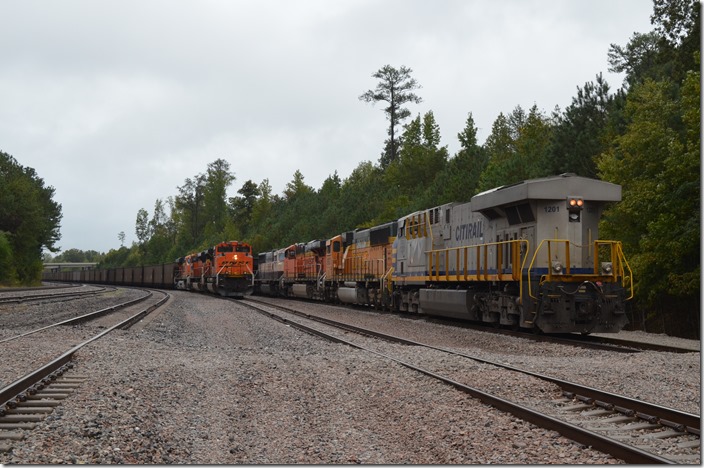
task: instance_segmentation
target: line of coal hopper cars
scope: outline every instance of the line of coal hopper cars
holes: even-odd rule
[[[234,241],[220,243],[208,249],[179,258],[173,263],[155,265],[69,271],[44,271],[42,281],[76,282],[141,287],[170,288],[212,293],[229,297],[243,297],[246,292],[251,292],[254,273],[254,262],[251,246],[246,243]]]
[[[250,245],[240,242],[224,242],[208,250],[178,259],[176,263],[152,267],[136,267],[115,272],[68,272],[74,281],[176,288],[240,297],[247,293],[369,306],[381,310],[442,316],[549,333],[594,333],[619,332],[628,322],[624,305],[633,295],[633,276],[618,241],[599,239],[599,221],[605,205],[621,199],[621,186],[597,180],[566,174],[503,186],[474,196],[469,203],[450,203],[413,213],[383,225],[343,233],[326,240],[315,240],[261,253],[253,259]],[[68,280],[60,275],[45,275],[45,279]]]
[[[621,200],[621,186],[597,180],[564,174],[501,187],[476,195],[468,203],[450,203],[412,213],[390,223],[344,233],[326,240],[314,240],[259,254],[254,287],[255,294],[316,299],[329,302],[365,305],[378,309],[464,319],[515,328],[525,328],[547,333],[595,333],[618,332],[628,323],[624,304],[633,297],[632,274],[619,242],[599,239],[599,223],[604,205]]]

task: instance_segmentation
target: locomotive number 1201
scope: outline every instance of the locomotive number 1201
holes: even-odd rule
[[[544,211],[547,213],[557,213],[560,211],[560,207],[557,205],[552,205],[550,206],[546,206],[544,207]]]

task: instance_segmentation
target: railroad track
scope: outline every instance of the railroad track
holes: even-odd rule
[[[72,347],[47,363],[26,374],[0,390],[0,451],[7,451],[11,449],[13,441],[23,438],[25,434],[23,431],[32,429],[49,414],[81,384],[87,377],[73,372],[73,357],[79,350],[98,339],[117,329],[126,330],[141,320],[168,300],[170,295],[160,291],[164,297],[139,312],[130,314],[126,317],[120,317],[117,322],[91,337]],[[71,320],[85,321],[94,318],[104,317],[107,312],[125,308],[152,296],[152,292],[147,296],[121,305],[91,313]],[[31,334],[60,325],[65,325],[68,320],[28,333]],[[19,335],[10,339],[18,339]]]
[[[594,448],[630,463],[700,463],[700,420],[699,416],[664,407],[520,369],[507,365],[478,358],[451,350],[401,338],[315,316],[266,302],[255,301],[249,298],[243,304],[274,319],[329,340],[358,348],[394,361],[402,365],[444,382],[490,405],[544,428],[556,431],[580,444]],[[342,330],[406,345],[420,346],[512,372],[518,372],[533,378],[549,382],[559,387],[559,394],[539,403],[539,410],[506,399],[482,389],[459,382],[464,376],[452,377],[441,371],[432,370],[404,358],[400,358],[340,336],[335,330]],[[297,316],[298,320],[291,320],[266,308]],[[323,326],[301,323],[301,317],[305,321],[314,321]]]
[[[701,349],[692,349],[674,346],[664,345],[654,343],[630,341],[613,337],[588,335],[577,338],[583,342],[593,344],[604,344],[616,346],[620,346],[634,348],[640,350],[656,351],[661,352],[684,353],[701,352]]]
[[[42,301],[55,301],[59,300],[63,301],[72,300],[94,295],[101,294],[106,292],[115,290],[117,288],[109,287],[100,287],[102,288],[92,289],[85,291],[53,292],[52,293],[32,294],[22,294],[10,295],[0,294],[0,304],[11,304]],[[86,285],[82,285],[81,287],[86,287]]]
[[[404,313],[390,312],[407,318],[427,321],[431,323],[447,324],[466,329],[470,329],[499,335],[516,337],[538,342],[554,343],[589,349],[615,352],[628,354],[644,351],[652,351],[682,353],[700,352],[700,350],[620,339],[614,337],[570,334],[548,335],[527,331],[516,330],[492,326],[486,324],[470,322],[465,320],[451,318]],[[349,309],[369,311],[370,307],[366,306],[345,304],[341,306]],[[292,300],[298,302],[320,304],[320,301],[297,298],[287,298],[288,302]],[[255,300],[252,296],[248,297]]]
[[[146,291],[149,293],[142,297],[112,306],[95,311],[76,317],[71,318],[42,327],[38,328],[16,335],[4,338],[0,340],[0,344],[18,339],[27,336],[59,326],[74,325],[96,319],[110,313],[136,304],[146,300],[154,294],[150,291]]]

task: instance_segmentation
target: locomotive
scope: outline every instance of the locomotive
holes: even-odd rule
[[[193,290],[240,298],[249,293],[320,300],[328,302],[365,305],[381,310],[449,317],[548,333],[598,333],[619,332],[628,322],[624,305],[633,297],[633,275],[618,241],[599,239],[599,221],[606,204],[621,201],[621,186],[568,173],[502,186],[476,195],[467,203],[448,203],[408,214],[399,219],[369,228],[345,232],[328,239],[297,243],[253,256],[250,244],[237,241],[223,242],[207,250],[182,257],[172,264],[79,271],[45,272],[43,279]]]
[[[208,292],[228,297],[243,297],[245,292],[251,287],[254,274],[254,267],[251,247],[248,243],[234,241],[220,243],[213,247],[198,253],[193,253],[187,256],[177,259],[173,281],[176,289],[189,290]]]
[[[258,254],[258,272],[254,284],[254,293],[373,306],[378,309],[458,318],[517,328],[527,328],[546,333],[596,333],[619,332],[628,322],[624,304],[633,297],[633,277],[619,242],[598,239],[599,222],[605,204],[621,200],[621,186],[568,173],[557,176],[530,180],[493,189],[476,195],[468,203],[449,203],[408,214],[400,219],[371,228],[346,232],[327,240],[316,240]]]

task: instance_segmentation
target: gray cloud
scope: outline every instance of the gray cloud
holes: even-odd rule
[[[232,194],[247,180],[269,179],[277,194],[300,168],[307,183],[317,188],[335,170],[344,179],[363,160],[377,161],[386,135],[386,123],[381,107],[361,103],[356,97],[376,84],[371,74],[385,64],[410,66],[421,85],[422,104],[411,106],[413,115],[433,110],[451,154],[457,150],[456,134],[463,128],[468,113],[472,111],[483,143],[498,112],[509,112],[518,105],[546,110],[568,106],[578,87],[603,72],[614,89],[622,78],[607,73],[606,54],[610,43],[625,44],[634,31],[647,32],[652,5],[642,0],[455,0],[379,0],[147,1],[9,0],[0,3],[3,27],[0,31],[0,147],[56,187],[56,200],[63,205],[62,247],[105,251],[119,246],[117,232],[126,231],[128,243],[134,240],[134,221],[139,207],[152,211],[155,199],[171,196],[186,178],[205,171],[207,164],[221,157],[229,160],[237,177]]]

